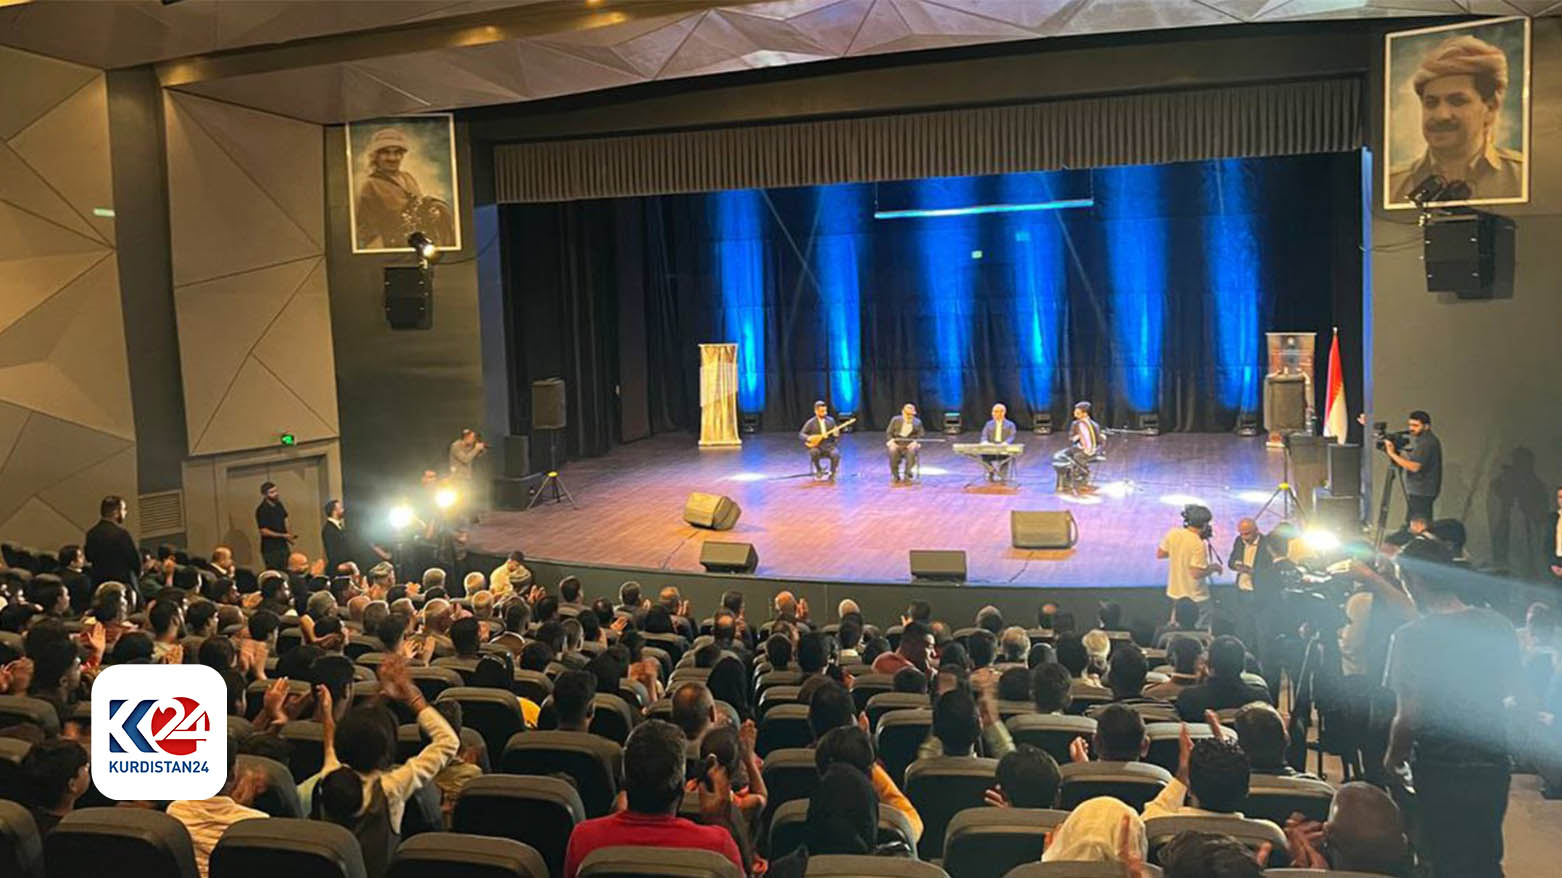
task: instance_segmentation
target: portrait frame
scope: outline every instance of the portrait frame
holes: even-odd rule
[[[1394,176],[1412,167],[1424,154],[1427,146],[1420,122],[1420,102],[1411,80],[1424,55],[1447,38],[1465,35],[1473,36],[1501,49],[1508,59],[1508,84],[1497,120],[1497,133],[1492,146],[1518,153],[1522,158],[1517,194],[1428,202],[1423,207],[1455,207],[1526,203],[1530,200],[1531,150],[1531,20],[1524,16],[1511,16],[1385,33],[1384,38],[1383,83],[1383,140],[1381,146],[1381,169],[1382,207],[1386,210],[1418,209],[1418,205],[1402,196],[1396,200]]]
[[[345,131],[350,227],[354,254],[414,252],[404,241],[411,231],[423,231],[432,238],[438,251],[459,251],[462,246],[460,196],[453,113],[432,113],[369,119],[346,123]],[[376,173],[373,152],[369,149],[377,140],[406,149],[397,173]]]

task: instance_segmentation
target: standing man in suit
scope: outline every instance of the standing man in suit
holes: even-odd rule
[[[322,526],[321,538],[326,562],[326,575],[328,579],[336,575],[341,564],[354,560],[350,538],[345,529],[344,504],[339,500],[333,499],[327,501],[324,507],[325,520]]]
[[[1552,514],[1551,543],[1551,557],[1548,565],[1551,573],[1558,583],[1562,583],[1562,487],[1558,487],[1557,492],[1558,511]]]
[[[110,495],[102,499],[100,506],[101,520],[85,533],[84,551],[91,568],[92,583],[96,586],[108,581],[119,582],[131,588],[135,585],[141,566],[141,555],[132,536],[123,526],[127,511],[126,503],[120,496]]]
[[[290,546],[298,537],[287,528],[288,513],[281,501],[278,489],[273,482],[265,481],[261,487],[262,500],[256,509],[255,516],[260,538],[261,553],[267,570],[286,571]]]
[[[1239,521],[1227,565],[1236,575],[1237,618],[1243,640],[1259,658],[1272,696],[1277,695],[1280,681],[1280,660],[1273,646],[1278,633],[1270,617],[1273,610],[1269,588],[1274,558],[1267,535],[1262,533],[1254,519],[1244,518]]]
[[[917,468],[920,446],[919,439],[925,435],[924,425],[916,415],[916,407],[910,402],[903,406],[900,414],[891,419],[886,430],[886,444],[893,483],[902,482],[901,465],[904,461],[904,481],[909,482]]]
[[[981,443],[1005,445],[1012,444],[1017,434],[1016,424],[1006,418],[1006,406],[1002,403],[996,403],[991,410],[991,418],[984,427],[981,434]],[[1012,467],[1012,455],[984,455],[982,459],[987,470],[987,481],[1007,480]]]
[[[808,448],[813,474],[817,478],[825,474],[820,461],[825,458],[829,459],[828,480],[832,482],[835,480],[841,457],[836,436],[826,434],[836,427],[836,420],[828,415],[828,407],[824,401],[815,401],[813,408],[814,414],[802,427],[798,435],[806,444],[811,436],[826,436],[818,444]]]

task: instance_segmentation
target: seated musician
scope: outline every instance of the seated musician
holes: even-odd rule
[[[903,407],[900,414],[891,419],[885,433],[893,484],[902,482],[901,466],[904,461],[904,481],[909,482],[917,468],[920,442],[916,441],[925,435],[924,425],[916,415],[916,407],[908,402]]]
[[[1016,424],[1006,418],[1006,405],[997,402],[992,409],[992,419],[984,426],[981,436],[981,443],[1004,445],[1012,444],[1017,434]],[[992,481],[1006,480],[1011,472],[1013,457],[1010,455],[982,455],[982,460],[987,471],[987,480]]]
[[[1092,403],[1080,400],[1073,408],[1073,419],[1069,431],[1069,446],[1056,453],[1053,458],[1053,465],[1058,475],[1057,490],[1070,490],[1076,493],[1088,489],[1091,473],[1089,464],[1101,448],[1103,433],[1099,425],[1090,416]]]
[[[828,480],[835,480],[841,457],[836,438],[830,431],[836,429],[836,421],[828,415],[828,406],[821,400],[814,403],[814,416],[804,423],[798,435],[808,448],[813,473],[816,478],[823,476],[822,459],[829,458]],[[810,437],[824,437],[817,440],[811,440]]]

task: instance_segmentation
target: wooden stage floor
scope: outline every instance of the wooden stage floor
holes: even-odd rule
[[[954,454],[948,443],[924,445],[920,483],[891,485],[881,433],[849,434],[843,441],[841,475],[834,485],[807,477],[808,459],[794,435],[766,434],[746,437],[742,449],[700,451],[693,435],[665,435],[619,447],[606,456],[569,462],[560,472],[580,508],[545,503],[530,511],[489,511],[471,533],[472,550],[499,555],[516,548],[545,559],[699,572],[700,545],[706,539],[747,541],[756,545],[762,576],[886,582],[909,581],[908,548],[966,550],[969,583],[1060,587],[1122,587],[1164,585],[1165,567],[1154,555],[1161,534],[1179,523],[1178,510],[1186,502],[1203,502],[1215,513],[1215,549],[1228,552],[1238,518],[1257,512],[1283,475],[1282,452],[1266,450],[1262,439],[1220,434],[1121,435],[1112,437],[1108,461],[1095,470],[1099,493],[1081,498],[1054,494],[1050,455],[1065,444],[1063,435],[1022,435],[1026,446],[1016,490],[986,485],[976,463]],[[1028,551],[1010,547],[1009,510],[1051,510],[1072,509],[1081,534],[1077,547],[1064,551]],[[696,529],[682,521],[683,503],[691,490],[726,494],[741,504],[741,521],[727,533]],[[1279,520],[1266,515],[1265,530]]]

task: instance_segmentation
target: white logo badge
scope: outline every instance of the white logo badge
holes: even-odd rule
[[[120,665],[103,669],[92,686],[92,775],[97,788],[107,797],[118,800],[157,800],[204,799],[217,795],[227,780],[226,684],[216,670],[203,665]]]

